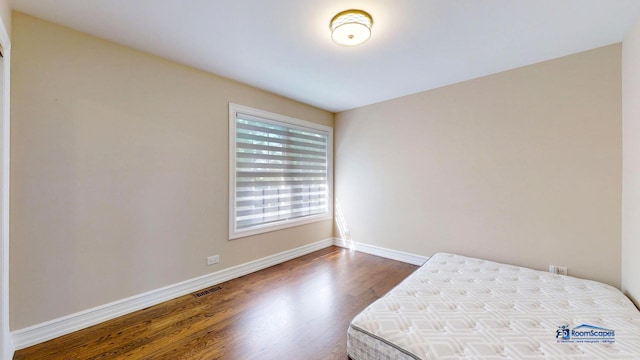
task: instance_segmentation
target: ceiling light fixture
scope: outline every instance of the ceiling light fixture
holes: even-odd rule
[[[371,35],[371,28],[373,24],[373,20],[370,14],[362,10],[350,9],[341,12],[335,15],[331,21],[330,26],[332,33],[332,40],[338,44],[346,46],[353,46],[361,44],[367,41]]]

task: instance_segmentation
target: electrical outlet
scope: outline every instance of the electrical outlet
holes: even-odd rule
[[[207,257],[207,265],[212,265],[218,263],[219,263],[220,260],[219,255],[215,255]]]
[[[567,267],[563,267],[552,265],[550,265],[549,268],[549,272],[556,274],[563,275],[568,275],[568,271]]]

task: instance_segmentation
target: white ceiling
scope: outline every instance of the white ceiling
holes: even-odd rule
[[[622,41],[640,15],[640,0],[301,0],[12,0],[13,9],[238,81],[334,112],[345,110],[474,78]],[[330,40],[329,21],[338,12],[350,8],[358,8],[369,12],[374,19],[371,39],[363,45],[351,48],[337,46]]]

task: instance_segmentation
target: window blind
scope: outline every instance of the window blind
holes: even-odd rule
[[[284,221],[318,215],[328,214],[329,195],[328,172],[328,133],[320,130],[298,126],[237,112],[235,122],[235,230],[241,231]]]

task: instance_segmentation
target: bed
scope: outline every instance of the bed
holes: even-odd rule
[[[602,283],[446,253],[438,253],[396,287],[368,307],[353,319],[347,332],[347,351],[352,360],[419,359],[640,359],[640,311],[618,289]]]

